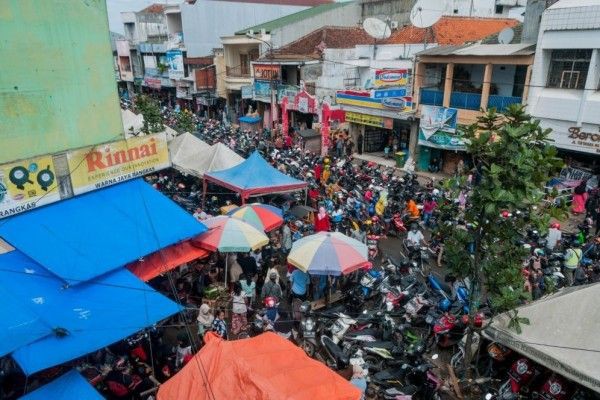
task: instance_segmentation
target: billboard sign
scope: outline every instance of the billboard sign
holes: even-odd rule
[[[71,151],[67,155],[73,190],[76,195],[98,189],[148,174],[149,173],[169,167],[170,162],[166,137],[166,133],[160,133],[95,146]]]
[[[184,71],[183,52],[180,50],[170,50],[166,52],[166,62],[168,66],[168,77],[171,79],[180,79],[184,78]]]
[[[0,218],[8,217],[47,204],[60,200],[55,169],[52,156],[43,156],[0,166]]]
[[[430,147],[452,150],[465,150],[466,147],[459,130],[457,130],[457,109],[434,106],[422,105],[419,129],[419,144]]]
[[[280,66],[272,64],[253,64],[254,72],[254,78],[261,80],[280,80]]]
[[[409,82],[411,70],[407,69],[379,69],[375,71],[374,87],[398,87],[407,86]]]

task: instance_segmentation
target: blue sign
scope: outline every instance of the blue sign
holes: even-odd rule
[[[272,81],[268,81],[254,80],[254,99],[262,100],[265,101],[270,102],[271,98],[271,85],[277,86],[277,83]]]
[[[407,92],[406,88],[393,88],[395,89],[375,90],[373,92],[373,98],[377,99],[392,98],[404,97],[407,96]]]

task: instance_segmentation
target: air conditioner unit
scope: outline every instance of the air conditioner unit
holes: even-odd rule
[[[397,21],[390,21],[389,24],[390,24],[390,28],[393,29],[398,29],[399,25],[399,22]]]

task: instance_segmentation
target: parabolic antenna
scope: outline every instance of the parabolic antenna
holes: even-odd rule
[[[415,27],[422,28],[426,28],[431,26],[437,22],[442,16],[446,8],[445,0],[419,0],[413,7],[410,14],[410,21]]]
[[[512,28],[505,28],[499,33],[498,38],[498,42],[501,44],[507,44],[511,43],[514,37],[514,32]]]
[[[389,38],[391,34],[391,30],[387,23],[379,19],[375,18],[366,18],[362,25],[364,30],[372,37],[376,39],[384,39]]]

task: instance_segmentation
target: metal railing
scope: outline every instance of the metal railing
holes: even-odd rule
[[[229,77],[233,77],[248,78],[251,76],[249,67],[245,67],[243,68],[239,66],[234,66],[236,67],[226,67],[226,75]]]
[[[443,91],[433,88],[420,88],[420,104],[428,105],[441,106],[443,105],[443,99],[444,95]]]
[[[481,103],[481,94],[477,93],[456,92],[452,92],[450,100],[450,107],[454,108],[474,110],[479,110]]]
[[[506,110],[507,107],[512,104],[522,104],[522,98],[523,97],[494,95],[490,95],[489,98],[487,107],[490,108],[494,107],[496,110],[501,112]]]

